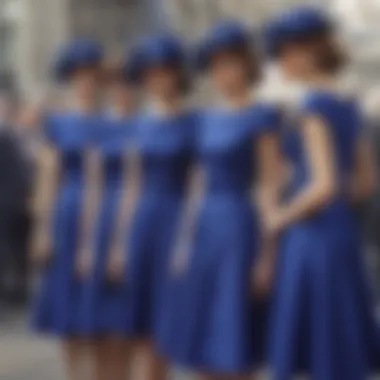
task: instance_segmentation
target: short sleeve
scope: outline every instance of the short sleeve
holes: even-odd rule
[[[271,106],[267,105],[263,105],[259,110],[258,121],[260,134],[276,133],[279,132],[282,122],[282,113],[279,107]]]
[[[325,116],[327,106],[326,105],[327,101],[323,94],[317,93],[312,93],[307,96],[301,105],[301,115],[304,116]]]
[[[49,143],[49,144],[56,145],[58,141],[57,120],[57,116],[53,114],[45,113],[42,117],[42,135],[43,139]]]

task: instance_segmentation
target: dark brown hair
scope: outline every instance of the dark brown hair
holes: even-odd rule
[[[310,51],[313,56],[314,63],[316,68],[324,73],[333,75],[336,74],[344,68],[348,62],[348,57],[343,49],[337,42],[334,37],[330,32],[326,32],[326,33],[309,36],[302,41],[298,41],[306,46]]]
[[[331,36],[326,36],[317,41],[316,47],[316,64],[320,70],[329,74],[334,74],[338,72],[344,68],[348,62],[348,57],[341,47],[336,42]]]

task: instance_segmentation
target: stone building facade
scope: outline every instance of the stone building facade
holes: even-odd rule
[[[0,88],[12,86],[19,88],[22,93],[32,98],[44,92],[50,86],[50,63],[57,45],[73,36],[94,36],[103,42],[111,55],[119,54],[126,44],[140,34],[162,28],[171,28],[190,40],[199,37],[214,21],[227,17],[239,18],[251,26],[258,25],[268,16],[291,5],[302,3],[312,3],[324,6],[335,12],[346,27],[345,35],[351,44],[357,70],[363,81],[372,84],[376,76],[380,61],[378,45],[380,41],[380,2],[376,0],[188,0],[0,0]]]
[[[161,0],[162,5],[166,12],[166,21],[171,24],[174,29],[188,38],[195,38],[202,34],[213,22],[225,18],[229,18],[238,19],[251,26],[259,26],[269,16],[276,12],[294,5],[302,3],[306,3],[322,5],[329,0],[268,0],[262,1],[256,0]]]
[[[380,43],[380,0],[374,0],[253,0],[161,0],[165,11],[166,21],[178,32],[188,39],[196,39],[216,21],[225,18],[236,18],[253,27],[259,27],[265,19],[271,15],[293,5],[310,4],[321,7],[331,12],[341,24],[343,32],[343,37],[347,42],[353,60],[352,71],[348,77],[360,86],[364,93],[372,94],[372,88],[378,88],[379,98],[380,100],[380,80],[379,76],[380,60],[380,51],[378,47]]]
[[[122,49],[135,37],[156,27],[153,8],[150,4],[151,0],[1,0],[0,5],[0,13],[6,14],[14,32],[11,43],[12,47],[12,75],[15,79],[14,83],[26,97],[35,97],[44,93],[51,84],[50,66],[53,55],[58,45],[72,37],[76,36],[85,37],[89,36],[99,39],[106,47],[110,55],[121,54]],[[0,49],[1,47],[1,19],[0,21]]]

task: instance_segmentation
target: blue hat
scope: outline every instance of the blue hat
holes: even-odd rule
[[[240,23],[239,22],[228,20],[230,21],[224,21],[214,26],[207,34],[203,41],[200,43],[196,52],[195,62],[196,66],[199,70],[203,70],[207,68],[213,55],[221,51],[233,49],[241,47],[249,49],[249,46],[252,41],[252,36],[249,30]]]
[[[264,29],[264,39],[267,53],[271,56],[276,56],[283,45],[287,43],[304,37],[313,36],[328,32],[334,27],[332,21],[325,12],[309,6],[304,6],[302,7],[298,7],[284,13],[268,23]]]
[[[186,60],[186,53],[180,41],[171,35],[162,35],[158,36],[151,36],[140,41],[124,59],[123,68],[124,74],[129,81],[138,82],[140,81],[145,70],[151,67],[158,66],[173,66],[184,67]]]
[[[54,66],[55,77],[61,81],[65,81],[78,69],[84,67],[92,66],[100,64],[103,59],[103,50],[100,44],[93,40],[87,39],[79,39],[71,42],[65,46],[58,52]]]

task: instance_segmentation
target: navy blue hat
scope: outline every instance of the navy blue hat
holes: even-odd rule
[[[298,39],[325,33],[331,31],[333,28],[333,23],[326,13],[318,9],[308,6],[301,7],[298,7],[284,13],[268,23],[264,29],[264,37],[267,54],[273,57],[277,55],[284,44]]]
[[[103,59],[104,53],[100,44],[93,40],[89,39],[78,39],[71,42],[65,46],[58,52],[54,66],[55,77],[61,81],[65,81],[78,69],[84,67],[99,65]]]
[[[151,36],[144,39],[135,46],[130,53],[125,56],[123,67],[124,74],[127,79],[135,83],[140,82],[144,71],[151,67],[158,66],[173,66],[183,68],[186,62],[186,53],[180,41],[176,38],[170,35],[160,35],[158,36]]]
[[[239,48],[250,49],[250,45],[253,39],[250,31],[239,22],[228,20],[230,21],[224,21],[214,26],[207,34],[203,41],[201,41],[196,52],[195,62],[196,66],[199,70],[203,70],[207,68],[213,55],[221,51]]]

